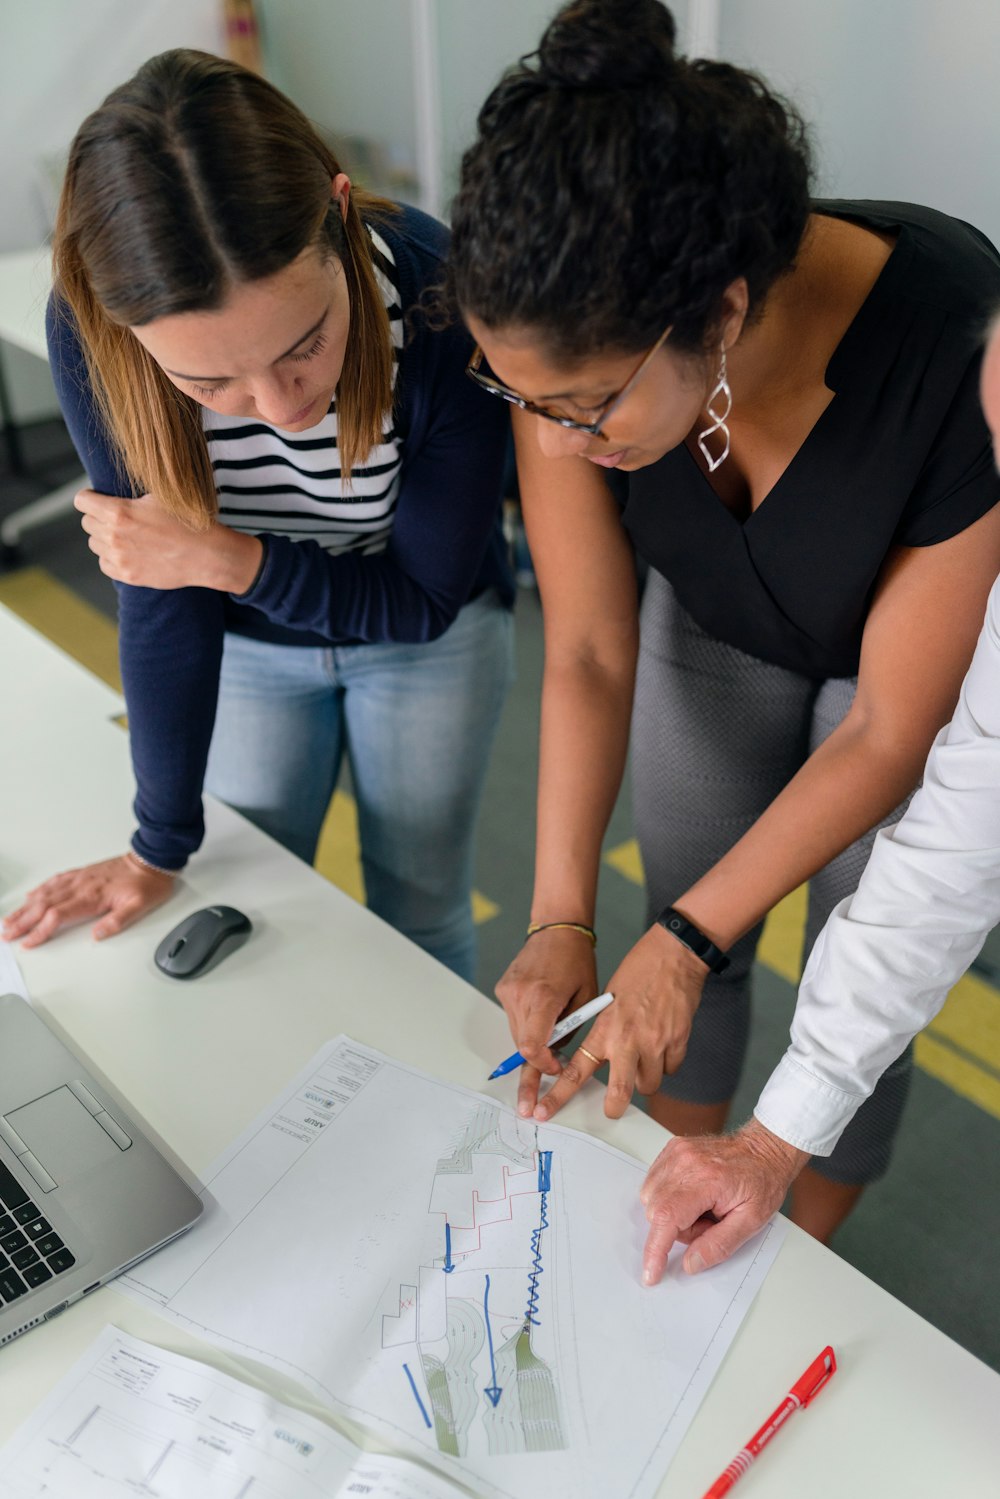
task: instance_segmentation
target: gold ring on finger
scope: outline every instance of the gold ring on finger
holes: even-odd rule
[[[578,1048],[578,1052],[590,1060],[595,1066],[599,1066],[603,1065],[603,1061],[581,1045]]]

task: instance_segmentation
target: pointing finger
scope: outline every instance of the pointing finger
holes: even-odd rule
[[[564,1106],[597,1071],[604,1059],[585,1051],[581,1046],[563,1067],[560,1078],[534,1109],[534,1119],[543,1122],[549,1119]]]
[[[643,1257],[643,1283],[648,1286],[656,1285],[661,1279],[665,1269],[670,1251],[677,1240],[679,1225],[675,1217],[669,1212],[661,1210],[654,1215],[645,1245]]]
[[[609,1081],[605,1099],[605,1115],[610,1118],[621,1118],[631,1102],[636,1080],[636,1071],[640,1060],[637,1052],[618,1045],[611,1058]]]
[[[530,1118],[537,1102],[540,1083],[542,1074],[528,1063],[521,1068],[518,1090],[517,1109],[519,1116],[526,1118]]]

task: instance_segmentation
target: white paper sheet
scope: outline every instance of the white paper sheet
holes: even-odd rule
[[[119,1284],[194,1331],[304,1381],[318,1398],[486,1494],[554,1499],[642,1499],[654,1493],[782,1241],[785,1225],[778,1219],[724,1266],[695,1278],[684,1277],[676,1254],[661,1286],[649,1290],[639,1283],[646,1224],[637,1198],[645,1168],[602,1142],[555,1125],[537,1126],[482,1095],[445,1083],[342,1037],[325,1047],[287,1090],[209,1172],[206,1214],[190,1233],[137,1268]]]
[[[133,1499],[137,1493],[164,1499],[343,1499],[362,1494],[368,1499],[462,1499],[459,1491],[443,1478],[395,1457],[363,1452],[338,1431],[216,1370],[108,1327],[0,1452],[0,1489],[5,1499]]]

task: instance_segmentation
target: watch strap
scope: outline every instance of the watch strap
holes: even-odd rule
[[[668,906],[656,917],[656,922],[704,962],[711,972],[719,975],[728,968],[731,960],[727,954],[676,909]]]

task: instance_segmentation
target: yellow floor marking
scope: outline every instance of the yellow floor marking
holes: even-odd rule
[[[952,989],[944,1006],[930,1029],[939,1038],[960,1048],[971,1057],[995,1069],[1000,1069],[1000,997],[997,990],[976,974],[969,971]]]
[[[334,795],[321,832],[314,867],[328,880],[360,903],[364,903],[365,896],[360,854],[357,813],[354,799],[339,789]],[[499,905],[477,891],[472,890],[473,920],[478,925],[495,918],[500,912]]]
[[[122,691],[118,665],[117,628],[109,618],[41,569],[32,567],[22,569],[0,577],[0,602],[112,688]]]
[[[326,879],[360,903],[364,904],[365,896],[361,865],[356,807],[353,798],[338,790],[334,795],[321,831],[314,866]]]
[[[783,899],[768,915],[757,951],[757,958],[792,984],[797,984],[801,973],[801,962],[807,905],[807,886],[801,886]]]
[[[1000,1120],[1000,1079],[984,1070],[973,1061],[957,1053],[937,1039],[932,1029],[917,1037],[915,1044],[915,1060],[921,1069],[996,1118]]]
[[[621,875],[632,883],[642,886],[644,877],[640,851],[637,840],[633,838],[604,853],[603,862],[616,869]]]
[[[498,916],[501,908],[498,904],[474,889],[472,893],[473,919],[476,925],[482,924]]]

